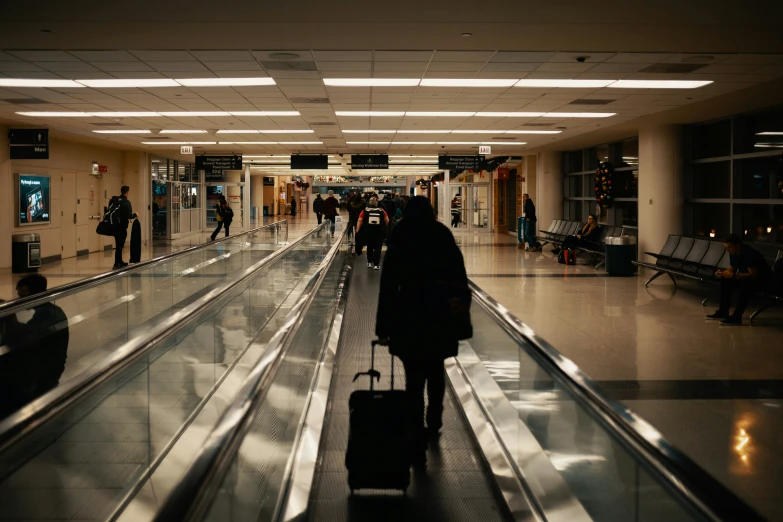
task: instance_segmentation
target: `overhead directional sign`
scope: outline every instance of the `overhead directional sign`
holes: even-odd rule
[[[195,167],[196,171],[205,170],[205,180],[210,181],[224,181],[224,171],[229,170],[242,170],[242,156],[231,155],[229,156],[196,156],[195,161]]]
[[[458,170],[456,171],[472,170],[476,171],[481,170],[480,166],[484,159],[484,157],[479,155],[471,156],[457,156],[443,155],[438,157],[438,168],[446,170]]]
[[[10,152],[10,159],[49,159],[48,129],[11,129],[8,134],[9,138]]]
[[[388,155],[384,154],[377,154],[375,155],[351,155],[351,169],[389,169]]]

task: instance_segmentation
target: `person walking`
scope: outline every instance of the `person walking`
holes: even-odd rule
[[[317,215],[317,222],[319,226],[322,223],[323,215],[323,207],[324,201],[322,198],[320,193],[318,193],[313,201],[312,211]]]
[[[127,230],[130,220],[137,218],[137,215],[133,212],[131,203],[128,198],[130,188],[127,186],[121,186],[121,196],[112,198],[110,205],[110,210],[116,205],[118,209],[117,212],[120,218],[119,224],[115,225],[114,235],[115,243],[115,262],[113,266],[115,270],[129,266],[123,260],[123,256],[122,252],[128,235]]]
[[[410,199],[403,212],[403,218],[390,235],[382,272],[376,321],[376,335],[388,345],[390,352],[401,359],[405,368],[408,405],[413,441],[411,456],[414,466],[426,463],[427,439],[437,437],[442,424],[445,378],[444,359],[458,355],[458,341],[472,337],[470,313],[471,296],[463,257],[449,228],[437,221],[432,207],[427,197],[417,196]],[[428,406],[424,428],[424,390],[426,386],[428,397]]]
[[[331,221],[330,230],[331,236],[334,237],[335,227],[335,219],[338,214],[338,207],[339,203],[334,196],[334,192],[330,189],[327,194],[329,195],[324,202],[322,207],[324,218],[329,221]]]
[[[386,233],[389,223],[389,217],[385,210],[378,207],[378,202],[377,198],[371,198],[368,207],[361,212],[358,218],[356,232],[358,236],[362,232],[363,241],[367,248],[367,266],[376,270],[380,270],[380,259],[382,246],[386,237]]]
[[[535,233],[536,229],[536,220],[535,206],[532,200],[527,193],[522,194],[523,206],[524,228],[525,241],[527,242],[526,250],[533,252],[538,250]]]
[[[741,326],[743,314],[751,293],[767,290],[773,282],[773,272],[763,255],[755,249],[743,243],[738,235],[730,234],[724,241],[724,246],[729,255],[731,265],[725,269],[718,269],[715,275],[720,279],[720,302],[718,310],[713,314],[706,316],[707,319],[720,320],[720,326]],[[729,314],[732,294],[735,289],[739,292],[737,303],[734,312]]]
[[[455,195],[451,202],[451,213],[452,217],[451,226],[453,228],[457,228],[461,220],[461,200],[459,195]]]
[[[220,195],[218,201],[215,205],[216,218],[218,225],[210,237],[213,242],[222,228],[225,230],[225,237],[229,237],[230,226],[233,219],[233,211],[228,204],[224,195]]]

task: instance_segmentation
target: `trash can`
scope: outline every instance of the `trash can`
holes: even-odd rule
[[[17,273],[36,272],[41,265],[41,246],[39,234],[22,234],[12,235],[12,272]]]
[[[636,269],[632,262],[636,260],[637,255],[636,246],[637,241],[635,236],[611,236],[604,239],[606,261],[605,263],[606,271],[609,275],[616,276],[629,276],[634,274]]]

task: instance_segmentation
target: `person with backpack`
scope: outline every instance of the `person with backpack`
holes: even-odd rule
[[[214,241],[221,228],[225,228],[225,237],[229,237],[229,231],[233,218],[233,212],[224,195],[220,195],[218,201],[215,206],[216,216],[218,224],[217,228],[214,231],[211,236],[211,240]]]
[[[130,188],[127,186],[121,186],[121,196],[116,196],[111,199],[107,213],[104,217],[104,221],[108,219],[112,226],[115,243],[115,262],[112,269],[120,269],[129,265],[123,261],[123,250],[128,234],[127,230],[130,220],[137,219],[137,215],[133,212],[131,203],[128,198]]]
[[[381,249],[386,236],[386,232],[389,224],[389,219],[386,211],[378,207],[378,202],[377,198],[371,198],[368,207],[361,212],[358,219],[356,231],[357,235],[361,232],[363,233],[363,241],[367,248],[367,266],[376,270],[380,270],[380,263]]]
[[[324,202],[322,207],[324,218],[331,222],[330,229],[331,236],[334,237],[336,216],[338,215],[338,209],[339,203],[334,196],[334,192],[331,190],[328,191],[328,196]]]
[[[323,209],[324,201],[322,198],[319,192],[313,202],[313,211],[317,217],[318,226],[322,223],[323,213]]]

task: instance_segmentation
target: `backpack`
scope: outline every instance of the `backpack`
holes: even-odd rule
[[[110,201],[106,211],[102,220],[112,226],[122,226],[122,215],[121,211],[122,205],[120,200],[118,196],[113,196]]]
[[[234,216],[234,212],[233,211],[229,205],[223,205],[221,208],[221,215],[224,222],[230,222],[232,221]]]

